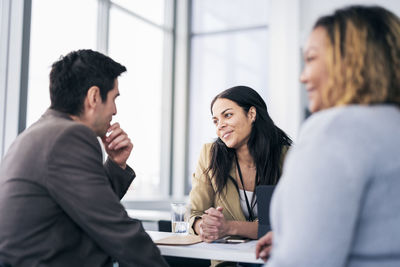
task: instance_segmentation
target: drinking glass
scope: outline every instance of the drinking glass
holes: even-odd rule
[[[183,235],[187,235],[189,232],[189,218],[191,209],[190,208],[190,204],[185,203],[181,202],[174,202],[176,203],[171,203],[171,218],[172,232],[178,234]]]

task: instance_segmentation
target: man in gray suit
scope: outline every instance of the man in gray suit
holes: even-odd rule
[[[80,50],[70,53],[53,64],[50,76],[50,86],[51,106],[38,121],[18,136],[1,162],[0,173],[0,262],[5,262],[13,266],[112,266],[112,259],[118,261],[120,266],[167,266],[158,249],[143,229],[141,222],[129,217],[120,202],[135,176],[134,172],[126,163],[133,146],[127,135],[117,123],[110,125],[112,117],[116,112],[115,98],[119,95],[118,77],[126,68],[105,55],[89,50]],[[109,157],[103,165],[101,148],[97,136],[101,138]]]

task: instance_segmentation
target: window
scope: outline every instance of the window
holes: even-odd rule
[[[44,0],[32,0],[31,30],[28,93],[26,126],[28,127],[40,117],[50,105],[49,86],[49,73],[51,68],[51,64],[61,56],[73,50],[82,49],[95,49],[96,43],[96,30],[97,0],[87,0],[83,1],[77,0],[62,1]]]
[[[166,54],[172,53],[172,32],[169,20],[172,14],[163,15],[166,8],[162,0],[149,1],[120,1],[112,1],[110,16],[109,56],[127,67],[128,72],[119,79],[119,85],[121,96],[117,101],[118,113],[114,120],[120,122],[121,126],[128,134],[134,144],[134,148],[128,163],[135,170],[137,177],[123,200],[150,198],[157,196],[165,197],[168,193],[169,171],[161,168],[163,161],[169,161],[169,154],[168,147],[164,148],[163,143],[171,143],[164,138],[167,131],[163,126],[163,122],[172,120],[168,115],[169,104],[162,100],[171,92],[171,84],[167,82],[170,78],[172,66]]]
[[[132,0],[72,0],[64,1],[42,0],[32,0],[32,7],[30,58],[27,112],[27,127],[37,120],[50,105],[49,92],[49,75],[51,64],[61,56],[78,49],[108,50],[103,52],[127,67],[128,72],[119,77],[119,86],[122,97],[117,98],[117,114],[113,121],[118,121],[134,143],[134,149],[127,163],[135,170],[137,177],[123,200],[164,197],[169,194],[170,169],[162,167],[170,165],[171,125],[172,57],[173,38],[172,19],[174,9],[172,0],[151,0],[146,1]]]
[[[267,91],[268,67],[268,17],[269,1],[263,0],[222,0],[218,1],[208,0],[194,0],[192,8],[192,37],[191,42],[192,48],[191,65],[189,137],[189,153],[187,178],[191,179],[191,175],[195,169],[202,144],[213,141],[216,137],[214,126],[211,121],[210,104],[214,96],[224,90],[237,85],[245,85],[253,88],[266,100]],[[191,190],[189,185],[187,191]]]
[[[48,84],[48,76],[53,62],[70,51],[85,48],[100,50],[127,67],[128,72],[119,77],[120,96],[117,101],[117,114],[113,121],[118,121],[134,142],[134,148],[128,163],[134,168],[137,177],[123,200],[165,198],[172,195],[178,199],[190,191],[190,181],[202,143],[214,141],[215,131],[211,121],[209,106],[212,98],[219,92],[229,87],[241,84],[251,86],[265,96],[267,92],[268,67],[267,62],[269,0],[195,0],[191,1],[157,0],[72,0],[66,1],[32,0],[32,12],[27,113],[27,127],[37,120],[50,104]],[[173,157],[181,160],[172,162]]]

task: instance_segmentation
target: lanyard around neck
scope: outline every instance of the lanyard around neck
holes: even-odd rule
[[[235,154],[235,159],[239,175],[240,181],[242,185],[243,191],[244,189],[244,193],[247,209],[248,209],[249,217],[249,221],[254,221],[253,211],[254,205],[255,207],[255,202],[251,204],[253,204],[251,207],[246,193],[246,192],[244,184],[240,167],[236,153]],[[257,181],[257,171],[256,173],[255,182]],[[252,201],[254,198],[254,193],[253,191],[253,196]]]

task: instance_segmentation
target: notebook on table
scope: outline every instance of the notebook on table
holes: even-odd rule
[[[154,241],[155,244],[160,245],[189,245],[198,243],[202,242],[200,236],[188,234],[189,235],[173,235]]]
[[[274,185],[261,185],[256,187],[257,207],[259,223],[258,226],[258,238],[262,237],[264,235],[269,231],[271,231],[270,218],[269,219],[270,208],[270,204],[273,192],[276,186]]]

